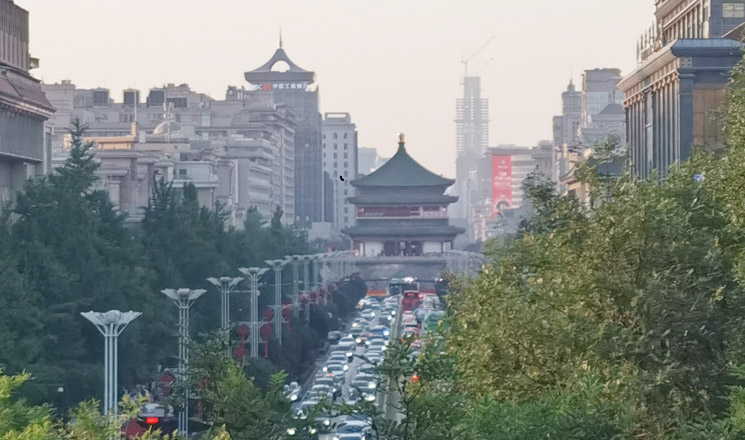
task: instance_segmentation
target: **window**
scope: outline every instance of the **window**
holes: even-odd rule
[[[323,137],[323,139],[326,139],[326,135],[324,132]],[[324,145],[325,147],[325,142]]]
[[[335,161],[334,164],[334,169],[338,168],[338,162]]]
[[[723,18],[741,18],[745,17],[745,3],[723,3]]]
[[[335,152],[334,155],[334,159],[337,159],[338,154]]]
[[[334,139],[338,139],[338,133],[334,132],[333,137]]]
[[[321,157],[325,158],[326,156],[326,152],[323,152],[323,156]]]
[[[348,154],[346,151],[344,154],[344,158],[347,159],[348,158]]]
[[[346,205],[344,208],[344,212],[345,214],[348,213],[348,208]]]
[[[347,223],[349,222],[348,217],[349,216],[345,216],[344,218],[344,222]]]
[[[345,161],[344,163],[344,167],[347,168],[348,168],[348,162]]]
[[[347,150],[348,144],[345,143],[344,145],[344,149]]]
[[[334,150],[337,150],[338,148],[338,144],[336,143],[334,143]]]
[[[326,144],[324,141],[323,146],[323,148],[326,148]]]
[[[347,139],[348,133],[345,132],[343,136],[344,139]]]
[[[346,189],[344,189],[344,195],[348,195],[348,190]]]
[[[181,176],[182,177],[187,175],[187,170],[185,169],[179,169],[179,176]]]

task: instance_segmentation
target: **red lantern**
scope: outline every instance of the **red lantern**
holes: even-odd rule
[[[307,295],[303,295],[299,297],[299,302],[302,308],[304,308],[308,306],[309,300]]]
[[[246,341],[249,335],[250,335],[250,331],[249,327],[244,324],[240,324],[236,329],[236,335],[239,336],[242,341]]]
[[[265,358],[268,358],[268,345],[271,334],[271,328],[270,324],[267,323],[262,326],[260,330],[260,334],[262,338],[265,342],[264,341],[265,348],[264,352]]]
[[[242,364],[244,359],[246,355],[246,350],[245,345],[242,343],[233,348],[233,356],[236,361],[237,362],[241,364]]]
[[[312,291],[310,294],[310,298],[311,302],[315,303],[318,297],[318,293],[316,291]]]
[[[263,314],[265,322],[266,321],[271,321],[273,317],[274,313],[272,309],[268,307],[264,310]]]
[[[168,373],[164,373],[158,378],[159,385],[160,391],[161,389],[161,394],[165,397],[169,396],[173,384],[175,380],[173,376]]]

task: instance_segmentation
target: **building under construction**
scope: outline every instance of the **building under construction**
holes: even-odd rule
[[[465,76],[463,80],[463,97],[458,99],[456,108],[457,140],[456,181],[456,189],[459,200],[455,207],[455,217],[467,220],[470,216],[472,206],[480,204],[483,197],[479,194],[477,182],[477,174],[479,162],[488,145],[488,99],[481,97],[480,76]]]

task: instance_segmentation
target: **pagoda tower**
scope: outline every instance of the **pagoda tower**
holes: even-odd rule
[[[457,201],[457,197],[443,194],[455,181],[433,173],[414,160],[405,149],[404,135],[400,134],[398,151],[393,157],[373,173],[351,182],[356,189],[357,195],[347,200],[356,207],[356,225],[341,231],[350,237],[353,249],[357,250],[360,256],[374,257],[381,256],[397,257],[418,256],[451,250],[456,235],[463,233],[465,229],[449,225],[448,206]]]

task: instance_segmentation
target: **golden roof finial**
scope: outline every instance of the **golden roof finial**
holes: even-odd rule
[[[405,134],[403,133],[398,133],[399,143],[404,143],[405,141]]]

